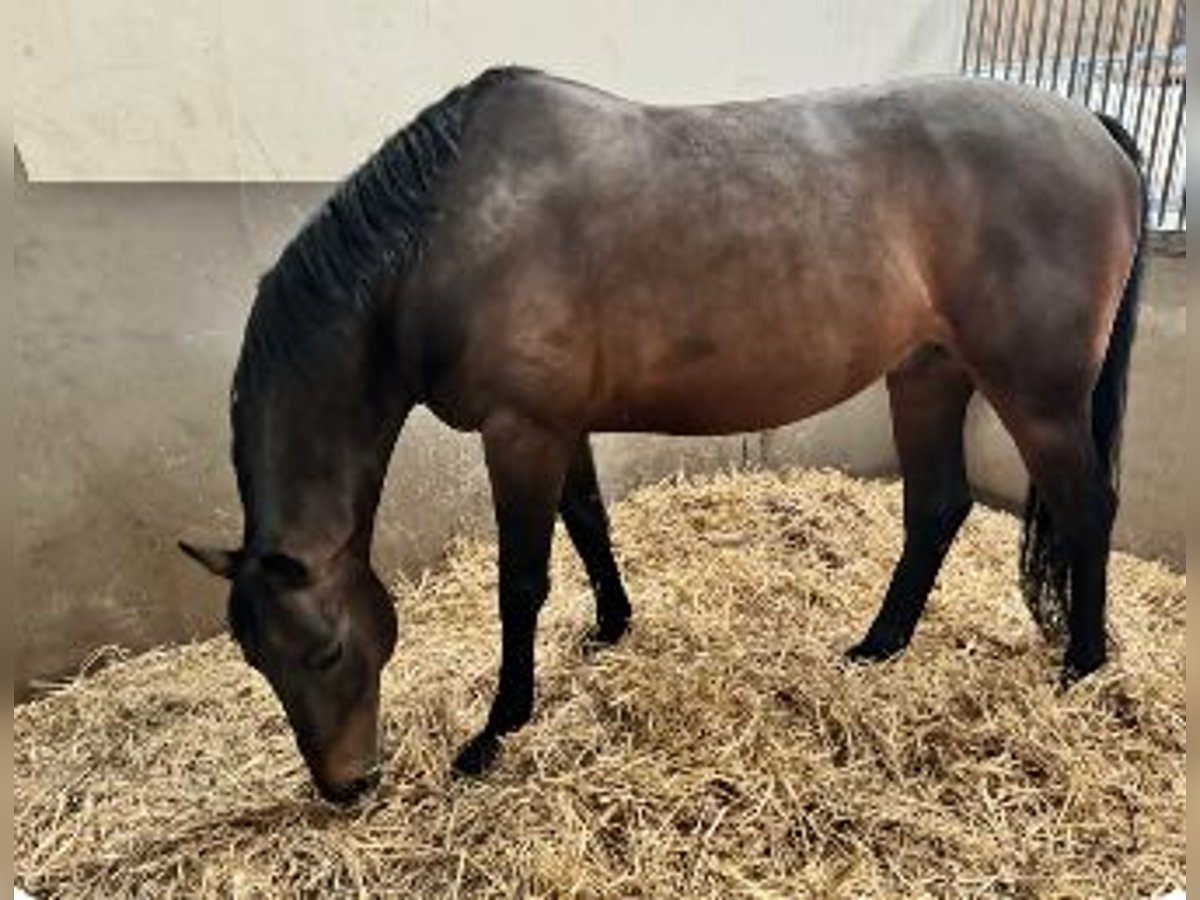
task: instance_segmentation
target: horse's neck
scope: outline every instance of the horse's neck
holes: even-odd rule
[[[261,552],[285,552],[311,563],[322,563],[347,550],[368,554],[375,513],[392,449],[408,407],[399,402],[372,403],[369,398],[377,393],[347,373],[330,370],[306,385],[276,386],[269,399],[241,417],[244,434],[239,435],[238,471],[246,520],[246,547]]]

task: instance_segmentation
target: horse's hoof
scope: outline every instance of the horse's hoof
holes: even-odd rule
[[[629,627],[629,618],[621,618],[601,621],[588,632],[584,641],[584,646],[586,651],[594,652],[616,644],[627,632]]]
[[[1077,683],[1102,667],[1106,661],[1104,654],[1079,659],[1069,655],[1064,661],[1059,680],[1060,691],[1065,692]]]
[[[485,731],[469,741],[461,748],[452,765],[453,773],[457,776],[473,777],[481,775],[490,768],[495,761],[500,751],[500,738]]]
[[[906,646],[902,643],[889,642],[867,637],[845,651],[845,657],[850,661],[856,663],[875,663],[885,661],[899,654]]]

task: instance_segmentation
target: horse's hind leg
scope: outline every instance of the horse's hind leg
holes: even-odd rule
[[[855,660],[882,660],[903,650],[913,634],[948,549],[972,505],[963,452],[963,426],[966,409],[975,387],[964,368],[942,348],[928,347],[918,351],[887,377],[895,443],[903,475],[905,540],[902,555],[897,564],[881,608],[864,638],[847,652]]]
[[[589,442],[585,436],[576,449],[567,472],[559,505],[559,510],[573,544],[584,565],[596,599],[596,627],[592,635],[594,642],[605,644],[616,642],[627,630],[631,609],[613,553],[608,522]]]
[[[1028,470],[1038,499],[1028,514],[1022,564],[1026,597],[1044,632],[1054,639],[1065,624],[1068,639],[1062,674],[1064,687],[1102,666],[1106,658],[1105,616],[1107,561],[1117,497],[1105,474],[1093,438],[1087,402],[1047,410],[1042,402],[1022,406],[998,395],[992,402],[1012,434]]]

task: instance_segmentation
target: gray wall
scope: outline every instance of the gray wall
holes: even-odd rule
[[[221,624],[224,590],[176,552],[175,538],[236,542],[241,522],[228,460],[227,389],[255,279],[328,188],[315,185],[34,185],[18,170],[15,178],[18,516],[15,549],[18,597],[15,681],[22,695],[31,681],[72,673],[92,648],[112,644],[136,648],[212,633]],[[1118,531],[1121,543],[1182,565],[1184,259],[1157,254],[1151,263],[1132,383],[1126,457],[1125,502]],[[831,463],[868,475],[895,471],[884,395],[878,385],[833,412],[777,432],[716,440],[602,436],[597,442],[600,468],[610,496],[669,472],[746,464],[782,465]],[[376,559],[384,569],[399,564],[412,569],[436,560],[453,530],[488,524],[486,481],[475,438],[452,433],[426,414],[413,415],[395,454],[381,517]],[[1023,472],[1007,438],[982,406],[971,413],[969,448],[973,478],[984,494],[1012,503],[1023,492]]]

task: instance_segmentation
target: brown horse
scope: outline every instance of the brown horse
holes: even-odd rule
[[[183,549],[232,582],[229,612],[232,634],[278,695],[320,791],[331,800],[351,799],[376,779],[379,673],[396,644],[395,609],[368,561],[375,511],[391,449],[409,409],[423,402],[451,427],[481,432],[499,532],[499,603],[503,634],[498,689],[487,723],[455,759],[461,773],[488,767],[503,735],[529,720],[534,696],[534,640],[556,513],[562,516],[596,593],[598,641],[611,643],[625,632],[631,609],[614,558],[587,435],[594,430],[718,434],[782,425],[830,407],[886,375],[904,484],[905,545],[879,614],[850,656],[880,660],[908,643],[945,554],[972,503],[963,461],[963,414],[975,390],[992,402],[1033,476],[1021,568],[1028,603],[1047,634],[1067,633],[1063,678],[1079,678],[1105,662],[1105,566],[1116,503],[1115,461],[1135,312],[1144,194],[1132,142],[1119,126],[1044,92],[996,83],[944,78],[700,108],[649,107],[534,71],[491,70],[426,110],[354,173],[297,236],[259,285],[231,395],[234,459],[245,516],[241,548],[233,551]]]

